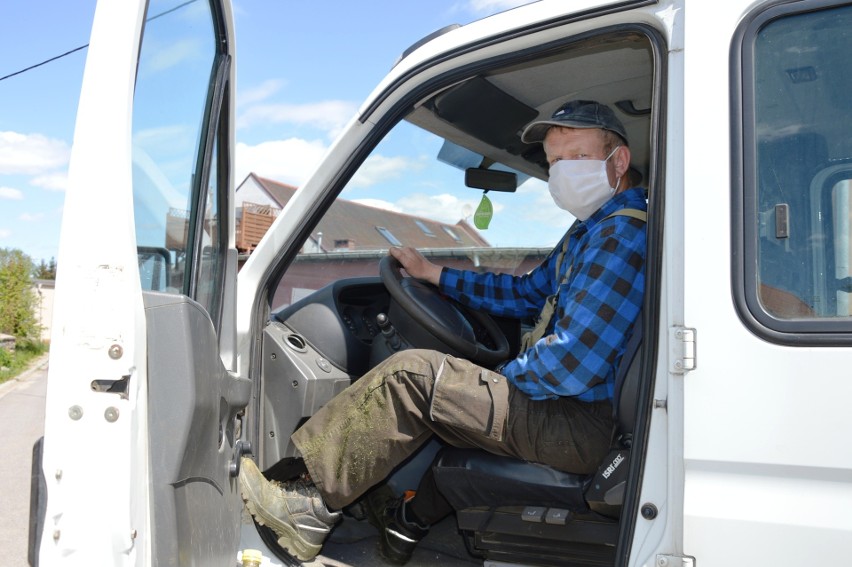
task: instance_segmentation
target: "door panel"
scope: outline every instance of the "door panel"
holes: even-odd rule
[[[178,559],[191,557],[194,565],[231,565],[234,551],[233,545],[239,536],[239,514],[242,507],[238,492],[237,479],[229,474],[240,432],[236,413],[247,404],[251,389],[251,381],[232,377],[219,360],[216,334],[211,321],[201,305],[185,297],[149,292],[145,296],[148,343],[150,450],[152,486],[151,496],[153,553],[160,565],[182,565]]]

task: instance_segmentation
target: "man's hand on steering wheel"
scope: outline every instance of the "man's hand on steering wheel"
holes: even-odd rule
[[[389,254],[396,259],[410,276],[419,279],[426,281],[436,286],[439,285],[442,267],[429,261],[418,251],[414,247],[390,247]]]
[[[504,332],[496,322],[485,312],[468,310],[441,295],[436,285],[439,281],[442,267],[430,262],[412,248],[392,248],[390,254],[381,260],[379,266],[380,276],[393,301],[390,313],[396,304],[418,325],[454,353],[483,366],[492,367],[508,358],[510,346]],[[485,333],[491,339],[483,343],[477,336],[474,325]],[[403,277],[400,271],[404,268],[412,277]]]

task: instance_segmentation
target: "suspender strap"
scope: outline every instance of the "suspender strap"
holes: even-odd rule
[[[568,248],[570,237],[580,223],[576,221],[569,230],[564,239],[562,247],[556,262],[556,272],[555,277],[559,282],[559,286],[566,281],[571,271],[571,266],[560,279],[560,269]],[[647,212],[633,208],[626,208],[613,212],[602,220],[605,220],[618,216],[625,216],[639,220],[643,222],[647,222]]]
[[[607,216],[606,219],[611,218],[615,216],[627,216],[643,222],[647,222],[647,212],[637,209],[630,208],[626,208],[614,212]]]
[[[579,223],[575,223],[569,230],[564,238],[562,246],[560,251],[557,257],[555,268],[555,279],[560,280],[560,273],[561,265],[567,252],[571,234],[574,232]],[[570,273],[571,268],[569,266],[568,272]]]

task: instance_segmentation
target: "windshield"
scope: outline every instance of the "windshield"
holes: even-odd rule
[[[375,149],[302,245],[300,253],[279,286],[272,304],[273,310],[286,306],[331,282],[346,277],[378,275],[378,263],[390,246],[413,246],[438,263],[457,267],[518,274],[526,272],[539,263],[574,221],[571,215],[554,206],[545,182],[519,173],[520,185],[515,192],[489,191],[465,186],[465,165],[482,158],[412,124],[402,121]],[[256,176],[245,183],[259,185],[285,203],[297,188]],[[247,221],[260,206],[242,201],[242,217]],[[494,213],[484,228],[489,208]],[[241,187],[236,196],[252,192]],[[268,210],[270,217],[278,211]],[[474,219],[479,209],[479,220]]]
[[[614,76],[620,77],[618,89],[589,86],[588,97],[618,108],[631,142],[631,184],[640,185],[648,173],[650,113],[653,78],[652,52],[648,38],[635,33],[618,33],[579,41],[539,59],[511,63],[441,88],[415,105],[375,146],[304,241],[269,302],[272,311],[285,307],[334,281],[352,277],[378,275],[378,264],[390,246],[412,246],[439,265],[482,271],[524,274],[539,264],[576,220],[554,204],[547,186],[548,166],[541,144],[522,142],[520,134],[527,123],[553,113],[581,84],[603,85]],[[249,175],[237,189],[237,249],[250,254],[264,232],[299,188],[264,177],[261,171]]]

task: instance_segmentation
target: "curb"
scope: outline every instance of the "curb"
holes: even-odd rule
[[[49,359],[49,353],[45,353],[30,363],[27,369],[23,370],[20,374],[8,380],[0,385],[0,398],[15,388],[18,384],[27,380],[29,376],[47,366]]]

